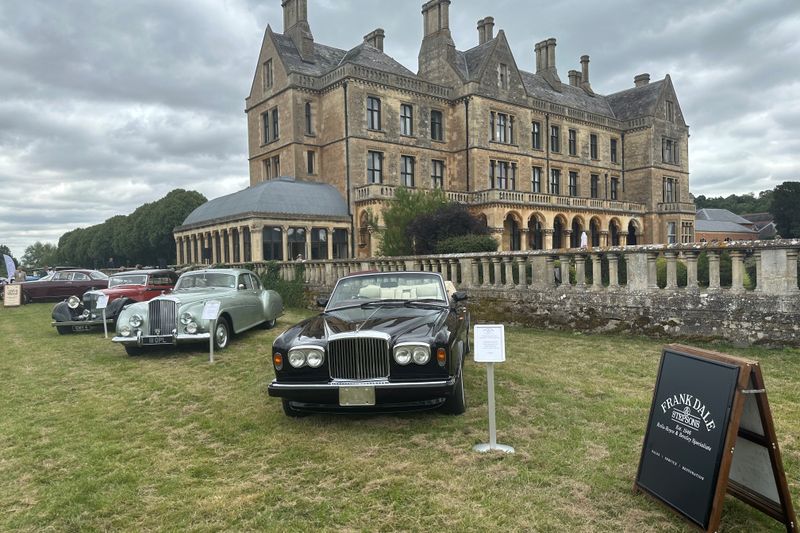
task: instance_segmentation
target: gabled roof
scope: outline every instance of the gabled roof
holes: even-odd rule
[[[703,233],[711,232],[722,233],[746,233],[757,234],[758,232],[742,225],[732,222],[726,221],[704,220],[696,220],[695,225],[695,231]]]
[[[728,210],[724,209],[703,208],[697,211],[696,216],[696,220],[714,221],[723,222],[731,222],[737,224],[752,225],[752,221],[748,220]]]
[[[490,56],[497,42],[497,37],[466,51],[460,51],[456,50],[456,67],[459,71],[464,79],[468,81],[478,81],[484,65]]]
[[[342,59],[340,63],[352,63],[377,69],[383,71],[416,78],[416,74],[411,71],[391,57],[371,45],[366,43],[363,43],[348,51]]]
[[[347,204],[338,191],[333,186],[321,183],[296,180],[290,177],[283,177],[263,182],[238,192],[211,200],[195,209],[183,222],[182,227],[207,223],[220,220],[233,219],[243,215],[254,213],[274,215],[304,215],[331,218],[349,218]]]
[[[644,116],[651,116],[655,114],[655,109],[662,91],[666,83],[666,79],[649,83],[643,86],[629,89],[608,95],[605,97],[610,107],[616,118],[623,121]]]
[[[523,71],[520,71],[526,90],[530,96],[557,104],[612,118],[616,118],[605,97],[600,95],[591,96],[581,88],[565,84],[561,84],[561,92],[555,91],[545,79],[540,75]]]

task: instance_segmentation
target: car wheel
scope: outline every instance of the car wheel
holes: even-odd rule
[[[443,410],[447,413],[455,415],[459,415],[464,413],[466,409],[466,404],[463,377],[463,369],[456,382],[451,396],[447,398],[443,406]]]
[[[142,355],[143,351],[142,347],[136,346],[124,346],[125,350],[128,356],[135,356]]]
[[[289,417],[296,418],[304,417],[310,414],[298,410],[292,407],[289,400],[284,398],[282,401],[283,410],[285,415]]]
[[[57,331],[59,335],[64,335],[72,333],[72,331],[71,327],[67,326],[56,326]]]
[[[215,325],[214,338],[214,345],[216,350],[223,350],[228,346],[230,338],[230,329],[227,320],[224,318],[220,318]]]
[[[268,320],[263,323],[264,330],[265,329],[271,329],[275,327],[277,322],[277,319],[271,319],[273,320]]]
[[[24,305],[31,304],[31,302],[32,302],[30,297],[27,293],[23,291],[22,297],[23,303]]]

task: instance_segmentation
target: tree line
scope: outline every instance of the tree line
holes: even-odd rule
[[[57,245],[37,242],[27,247],[22,258],[18,263],[30,271],[58,265],[96,268],[141,265],[164,265],[177,263],[173,229],[181,224],[192,211],[207,201],[203,194],[176,188],[158,201],[142,205],[129,215],[116,215],[99,224],[85,228],[78,228],[64,233],[60,238]]]

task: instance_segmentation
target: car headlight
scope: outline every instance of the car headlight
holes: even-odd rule
[[[395,348],[394,353],[394,358],[396,362],[400,365],[404,366],[410,363],[412,356],[412,348],[405,346],[401,347]]]
[[[142,325],[143,321],[142,315],[134,314],[129,318],[129,323],[131,327],[136,328],[140,327]]]
[[[76,309],[80,306],[81,302],[81,300],[76,296],[73,295],[68,298],[67,302],[67,306],[71,309]]]
[[[300,368],[305,365],[306,361],[306,353],[302,350],[290,350],[289,355],[289,362],[292,367],[296,368]]]
[[[82,316],[84,319],[88,319],[89,318],[91,314],[89,310],[87,309],[85,309],[82,314]]]
[[[186,332],[190,334],[194,334],[197,333],[198,327],[197,323],[195,322],[189,322],[186,326]]]
[[[124,325],[120,327],[120,334],[124,337],[129,337],[131,334],[131,329],[128,325]]]
[[[185,312],[181,315],[180,320],[183,325],[187,325],[191,322],[193,318],[192,314],[188,312]]]
[[[413,359],[416,364],[420,365],[424,365],[428,363],[430,359],[430,348],[426,346],[424,347],[420,346],[413,349]]]
[[[312,349],[308,349],[306,355],[306,361],[308,365],[312,368],[319,368],[323,364],[324,360],[324,353],[322,350]]]

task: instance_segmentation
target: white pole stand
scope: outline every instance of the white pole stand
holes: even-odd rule
[[[102,313],[103,322],[104,330],[104,335],[107,340],[108,337],[108,329],[106,315],[106,310],[107,309],[103,308]]]
[[[492,451],[501,451],[508,454],[514,453],[514,448],[510,446],[497,443],[496,434],[495,400],[494,383],[494,363],[489,362],[487,366],[488,398],[489,420],[489,437],[490,439],[488,444],[478,444],[473,447],[473,450],[482,453]]]
[[[212,320],[210,323],[210,358],[209,363],[214,365],[214,341],[216,325],[216,320]]]

